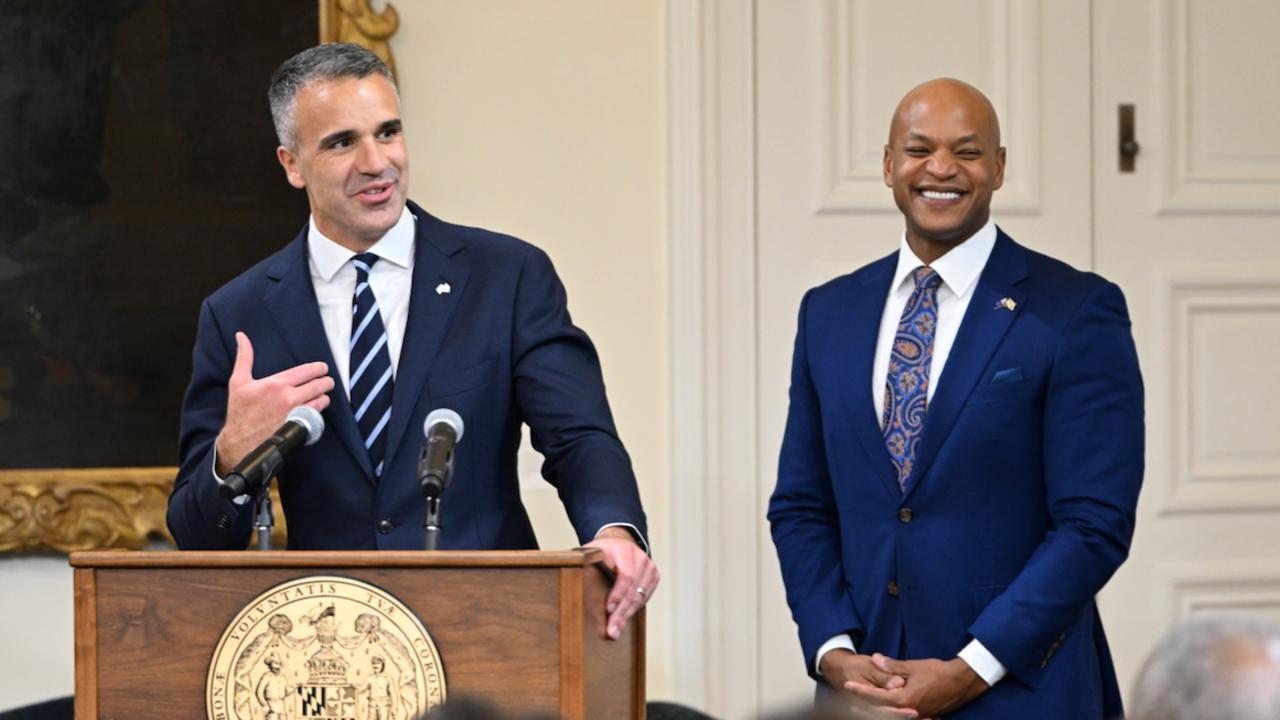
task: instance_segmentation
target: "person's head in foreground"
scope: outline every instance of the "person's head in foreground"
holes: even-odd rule
[[[1135,686],[1129,720],[1275,720],[1280,717],[1280,626],[1259,619],[1239,615],[1207,614],[1193,618],[1169,631],[1151,652]]]

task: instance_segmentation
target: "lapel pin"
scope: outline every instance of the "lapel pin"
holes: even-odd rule
[[[995,309],[1004,309],[1010,311],[1015,311],[1017,304],[1012,298],[1004,297],[996,303]]]
[[[451,285],[447,282],[442,282],[436,286],[435,291],[438,295],[443,295],[451,293]]]

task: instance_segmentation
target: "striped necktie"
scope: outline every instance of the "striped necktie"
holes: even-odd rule
[[[937,291],[942,279],[931,267],[920,266],[913,271],[915,287],[903,310],[891,351],[885,391],[883,432],[887,448],[898,473],[898,483],[905,492],[905,480],[910,476],[914,461],[916,448],[926,418],[928,389],[934,338],[937,324]]]
[[[348,391],[351,406],[377,479],[382,478],[386,443],[386,428],[391,412],[393,381],[387,335],[373,290],[369,283],[369,270],[379,259],[377,255],[366,253],[355,256],[352,260],[357,276],[352,305],[352,330],[350,344],[350,376]]]

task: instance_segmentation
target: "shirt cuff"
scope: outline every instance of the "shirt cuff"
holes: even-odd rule
[[[621,522],[604,524],[597,531],[594,538],[598,538],[601,532],[606,529],[612,527],[621,527],[627,530],[641,547],[647,555],[651,555],[647,541],[635,526],[629,523]]]
[[[225,484],[225,480],[219,476],[216,470],[217,464],[217,460],[216,441],[215,441],[212,453],[213,458],[212,463],[211,472],[215,480],[220,486]],[[246,504],[251,500],[249,494],[243,494],[236,497],[231,501],[235,504],[242,506]]]
[[[958,657],[966,662],[989,686],[993,686],[1007,674],[1007,669],[980,641],[975,638],[964,648],[958,653]]]
[[[841,634],[831,638],[818,649],[814,662],[814,671],[816,675],[821,676],[820,666],[821,660],[829,651],[837,649],[844,649],[856,653],[856,649],[852,640],[847,634]]]

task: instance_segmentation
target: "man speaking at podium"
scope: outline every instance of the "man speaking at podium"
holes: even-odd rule
[[[325,431],[319,441],[288,454],[278,476],[291,549],[422,549],[424,504],[416,473],[425,417],[436,408],[451,408],[465,420],[465,440],[456,446],[456,474],[445,498],[441,549],[524,549],[538,546],[519,494],[516,459],[523,423],[530,425],[533,445],[544,455],[543,475],[556,486],[581,543],[601,549],[618,578],[609,597],[609,634],[616,638],[627,621],[652,595],[660,576],[646,551],[646,524],[631,464],[614,427],[595,348],[569,317],[564,289],[545,253],[512,237],[443,222],[408,200],[409,166],[396,86],[388,68],[373,53],[351,44],[326,44],[301,52],[277,69],[268,94],[278,139],[277,155],[290,184],[307,192],[311,222],[292,242],[215,292],[202,305],[193,357],[193,377],[182,406],[180,468],[168,506],[168,526],[183,549],[240,549],[248,543],[253,512],[246,496],[224,501],[219,485],[244,457],[279,428],[292,408],[305,405],[323,412]]]

